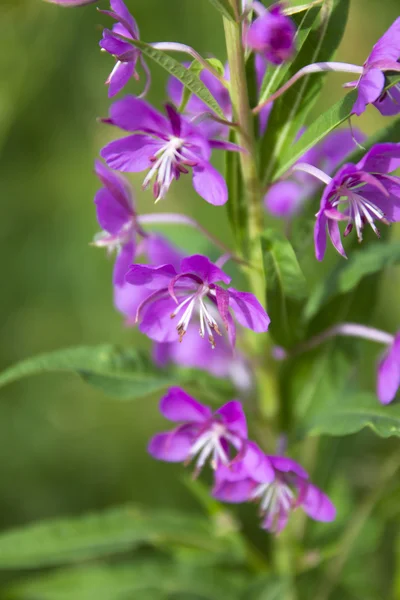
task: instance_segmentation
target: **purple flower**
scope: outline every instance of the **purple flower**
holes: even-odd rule
[[[137,62],[140,58],[148,79],[144,93],[146,93],[149,82],[149,74],[140,51],[126,40],[139,40],[139,30],[135,20],[122,0],[110,0],[111,11],[100,11],[118,21],[113,25],[112,30],[106,29],[103,32],[103,38],[99,43],[100,47],[117,59],[116,64],[106,82],[109,87],[108,96],[112,97],[122,90],[131,77],[138,80],[139,76],[136,70]]]
[[[279,533],[286,525],[291,511],[300,507],[312,518],[318,521],[328,522],[334,520],[336,512],[335,508],[327,496],[309,481],[307,472],[297,463],[291,459],[286,457],[265,455],[251,441],[247,446],[252,452],[252,460],[243,459],[235,470],[220,466],[216,472],[213,496],[219,500],[229,502],[259,501],[263,528],[274,533]],[[270,472],[271,466],[274,475],[272,479]]]
[[[389,404],[396,396],[400,383],[400,333],[397,333],[393,340],[392,344],[388,348],[385,354],[379,363],[377,377],[377,394],[379,399],[382,404]]]
[[[197,456],[195,467],[195,475],[200,472],[207,460],[211,459],[211,465],[214,470],[220,465],[230,465],[232,461],[238,459],[245,450],[247,437],[247,428],[246,419],[240,402],[234,400],[227,403],[213,413],[209,407],[198,402],[179,387],[172,387],[160,401],[160,411],[165,418],[179,425],[174,430],[156,435],[151,439],[148,448],[149,453],[156,459],[171,462],[183,462],[187,463]]]
[[[257,7],[261,6],[260,15],[251,25],[248,30],[246,37],[246,43],[248,47],[260,53],[271,63],[278,65],[289,59],[293,54],[295,48],[294,41],[296,30],[295,26],[291,19],[284,15],[282,11],[282,6],[278,4],[268,10],[264,9],[258,2]]]
[[[400,56],[400,16],[390,27],[374,46],[371,53],[363,65],[363,73],[358,81],[346,84],[346,87],[356,87],[358,91],[358,96],[353,108],[353,112],[359,116],[365,111],[367,104],[374,104],[383,115],[394,115],[400,113],[400,89],[399,84],[386,92],[383,92],[385,85],[385,77],[384,73],[388,71],[400,71],[400,66],[399,62]]]
[[[187,173],[192,169],[194,188],[206,201],[214,205],[222,205],[228,200],[228,194],[225,180],[209,161],[213,147],[231,150],[236,147],[231,144],[215,140],[208,140],[200,129],[186,120],[170,105],[166,105],[167,119],[144,101],[128,96],[112,105],[109,118],[105,122],[136,133],[110,143],[101,151],[101,155],[110,167],[120,171],[135,172],[148,171],[142,186],[146,189],[154,177],[153,193],[157,201],[165,197],[173,180],[178,179],[182,173]]]
[[[117,250],[117,257],[114,268],[113,280],[115,285],[122,285],[129,266],[134,259],[136,251],[136,235],[144,236],[146,235],[140,227],[137,221],[131,189],[126,179],[106,168],[99,160],[95,162],[95,172],[104,186],[94,195],[98,222],[104,231],[96,235],[93,245],[100,247],[106,247],[109,252]]]
[[[126,276],[126,281],[132,285],[146,288],[148,292],[147,299],[138,307],[137,318],[140,322],[140,330],[156,342],[173,342],[178,337],[181,341],[194,317],[201,323],[199,333],[202,338],[206,335],[211,345],[215,346],[214,334],[221,335],[220,328],[222,324],[227,330],[231,344],[235,344],[236,330],[231,311],[241,325],[257,332],[267,331],[270,320],[267,314],[253,294],[239,291],[233,288],[226,289],[217,284],[218,281],[228,285],[231,279],[204,255],[193,255],[182,260],[178,271],[172,264],[165,264],[158,267],[154,267],[137,264],[132,265]]]
[[[208,89],[221,108],[227,120],[231,119],[232,115],[232,108],[228,89],[208,70],[204,69],[200,75],[200,79]],[[228,133],[228,127],[210,118],[207,118],[197,123],[208,139],[215,136],[226,137]],[[201,99],[192,94],[186,105],[184,115],[190,118],[195,118],[205,113],[209,113],[209,108]],[[181,105],[183,92],[183,85],[179,80],[174,77],[169,77],[167,88],[169,98],[177,108]],[[229,80],[229,68],[226,64],[224,75],[225,79]],[[189,68],[189,63],[185,62],[184,66]]]
[[[309,174],[302,172],[294,171],[287,178],[272,185],[263,199],[267,210],[276,217],[288,219],[299,213],[306,201],[316,193],[321,183]],[[356,146],[355,141],[362,142],[364,138],[363,134],[357,130],[352,132],[348,129],[332,131],[324,140],[305,153],[297,162],[305,162],[317,167],[330,175],[334,170]],[[299,140],[304,131],[298,136]]]
[[[357,233],[358,240],[362,242],[362,231],[365,224],[369,224],[375,233],[379,236],[379,231],[375,224],[376,219],[386,224],[400,220],[400,178],[390,174],[400,166],[400,143],[376,144],[357,164],[345,164],[328,183],[323,194],[316,222],[314,233],[316,256],[318,260],[322,260],[324,256],[326,247],[327,231],[335,248],[342,256],[346,256],[341,240],[338,221],[346,221],[347,225],[344,232],[345,237],[355,228]]]

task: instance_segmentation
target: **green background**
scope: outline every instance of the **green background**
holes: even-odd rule
[[[112,307],[111,264],[102,251],[88,245],[98,228],[92,202],[98,184],[93,173],[93,162],[101,146],[115,134],[95,119],[107,114],[109,102],[104,82],[114,63],[110,56],[100,53],[97,44],[108,18],[97,13],[94,6],[68,10],[37,0],[0,0],[0,178],[1,202],[0,239],[1,281],[0,308],[0,368],[36,353],[73,345],[109,342],[142,344]],[[129,501],[155,506],[197,506],[181,480],[183,467],[157,464],[145,454],[148,437],[163,425],[157,412],[157,397],[132,403],[113,400],[86,386],[75,375],[55,374],[28,379],[0,391],[0,523],[3,528],[49,516],[78,513]],[[143,41],[173,40],[188,43],[205,55],[212,54],[225,59],[222,25],[208,0],[133,0],[128,3],[139,24]],[[336,59],[362,65],[372,45],[398,15],[398,0],[352,0],[349,24]],[[342,487],[350,480],[359,495],[371,488],[388,444],[365,432],[338,444],[335,457],[330,456]],[[229,236],[225,208],[213,209],[192,192],[186,180],[174,185],[159,210],[180,210],[198,218],[213,234]],[[399,269],[392,268],[385,274],[374,324],[392,331],[398,329],[400,318]],[[393,564],[396,532],[392,527],[389,538],[380,531],[370,533],[376,564],[383,564],[382,579],[388,562]],[[327,107],[342,96],[341,84],[347,78],[333,74],[328,77],[321,107]],[[151,65],[154,80],[149,98],[160,108],[165,99],[165,74]],[[188,250],[208,250],[201,236],[173,229],[173,234]],[[372,107],[356,124],[370,134],[387,123]],[[140,212],[154,210],[151,192],[140,192],[141,176],[133,178]],[[374,385],[373,362],[379,349],[373,345],[365,360],[364,376],[366,385]],[[393,525],[399,516],[400,491],[395,485],[387,502]],[[143,81],[129,85],[132,93],[140,92]]]

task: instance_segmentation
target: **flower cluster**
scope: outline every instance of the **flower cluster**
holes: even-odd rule
[[[300,507],[312,518],[318,521],[329,522],[335,518],[335,508],[327,496],[309,481],[308,473],[295,461],[284,456],[265,455],[253,441],[248,440],[247,424],[241,403],[235,400],[227,403],[214,412],[207,406],[203,405],[190,396],[182,388],[171,388],[161,400],[160,409],[163,416],[177,425],[172,431],[158,434],[150,441],[149,451],[152,456],[162,461],[190,463],[194,461],[196,476],[208,460],[215,474],[213,497],[225,502],[236,503],[255,501],[259,502],[263,528],[278,534],[285,526],[292,511]]]
[[[130,185],[121,173],[144,173],[143,190],[151,186],[155,202],[164,201],[175,181],[188,174],[197,195],[216,208],[230,201],[225,177],[212,165],[213,150],[238,153],[244,174],[246,161],[252,160],[250,138],[268,132],[268,120],[274,101],[302,76],[327,70],[356,73],[360,79],[345,85],[358,91],[352,114],[359,115],[372,103],[384,116],[400,113],[400,88],[388,88],[386,74],[400,71],[400,17],[375,45],[363,66],[338,63],[316,63],[302,68],[267,100],[263,100],[252,110],[260,119],[252,131],[244,131],[232,89],[236,83],[231,63],[217,69],[190,47],[175,43],[145,44],[139,40],[139,27],[122,0],[110,0],[110,10],[99,11],[114,21],[111,29],[105,29],[99,46],[116,60],[107,81],[109,97],[114,97],[143,72],[146,81],[139,96],[127,95],[113,102],[102,123],[125,132],[102,148],[94,169],[102,185],[94,199],[101,232],[94,238],[93,245],[117,252],[113,275],[114,302],[128,326],[135,326],[153,342],[153,361],[161,368],[172,362],[182,367],[194,367],[233,382],[239,396],[255,389],[255,374],[265,357],[236,349],[237,338],[244,339],[243,328],[261,335],[269,330],[270,318],[256,294],[230,287],[231,278],[221,267],[232,258],[251,272],[249,282],[260,266],[251,263],[253,255],[238,257],[186,214],[166,213],[138,214]],[[177,425],[173,430],[153,436],[148,451],[156,459],[171,462],[193,463],[196,477],[208,462],[214,473],[213,497],[228,503],[258,501],[264,529],[278,533],[284,528],[292,511],[300,506],[315,521],[332,521],[336,510],[327,496],[310,482],[308,473],[297,462],[285,456],[265,454],[248,436],[244,405],[240,400],[232,400],[214,411],[191,397],[182,388],[174,387],[161,399],[160,410],[164,417]],[[354,230],[361,243],[364,227],[368,224],[379,238],[378,225],[400,221],[400,178],[393,173],[400,167],[400,143],[380,143],[365,151],[363,158],[351,158],[365,138],[359,130],[345,129],[329,133],[322,141],[307,150],[285,175],[257,194],[269,213],[290,221],[319,193],[321,197],[314,230],[315,255],[319,261],[324,258],[328,237],[340,256],[347,257],[342,239]],[[296,50],[296,26],[280,3],[267,9],[257,1],[241,3],[239,46],[243,43],[243,59],[252,56],[254,95],[261,94],[270,69],[294,58]],[[213,114],[203,96],[186,95],[183,77],[170,77],[167,87],[168,98],[162,114],[144,99],[151,82],[150,72],[143,56],[145,47],[150,52],[173,51],[188,53],[201,66],[197,81],[220,108],[219,115]],[[303,346],[304,351],[335,335],[352,335],[386,343],[387,351],[378,369],[378,397],[383,404],[391,403],[400,385],[400,338],[353,324],[344,324],[333,328]],[[187,254],[164,237],[151,231],[151,225],[172,223],[196,227],[224,252],[214,263],[204,254]],[[93,0],[48,0],[66,6],[90,4]],[[259,238],[246,241],[249,247],[259,247]],[[184,61],[183,65],[189,73],[193,64]],[[300,140],[306,129],[300,129],[296,140]],[[346,224],[341,234],[340,223]]]

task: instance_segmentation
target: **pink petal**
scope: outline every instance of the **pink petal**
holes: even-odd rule
[[[243,326],[257,332],[264,332],[268,330],[270,319],[264,308],[261,305],[253,294],[246,292],[240,292],[230,287],[228,290],[230,297],[230,306],[238,322]]]
[[[228,192],[225,180],[219,172],[208,162],[202,162],[193,168],[193,184],[194,188],[199,195],[212,205],[219,206],[225,204],[228,199]]]
[[[211,409],[208,407],[203,405],[187,394],[182,388],[177,387],[173,387],[168,390],[168,393],[160,400],[160,413],[167,419],[174,422],[191,422],[202,423],[211,417],[212,413]]]
[[[147,136],[139,134],[135,134],[114,141],[105,146],[101,151],[100,154],[110,168],[125,172],[140,172],[149,169],[152,164],[150,159],[161,146],[161,142]]]

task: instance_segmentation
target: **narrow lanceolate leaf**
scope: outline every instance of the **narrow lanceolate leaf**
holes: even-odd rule
[[[204,65],[196,60],[193,60],[188,69],[191,73],[192,72],[195,76],[200,77],[201,72],[205,69]],[[184,111],[192,93],[188,87],[184,87],[182,97],[181,103],[178,109],[180,113]],[[206,59],[207,64],[208,62],[222,77],[224,74],[224,67],[220,60],[215,58]]]
[[[225,17],[233,21],[236,21],[235,15],[231,4],[229,0],[209,0],[210,3]]]
[[[178,79],[190,92],[198,97],[213,111],[219,116],[225,118],[221,108],[206,86],[202,82],[197,74],[192,72],[162,50],[157,49],[142,41],[138,40],[129,40],[130,43],[140,49],[144,55],[154,61],[171,75]]]
[[[392,436],[400,437],[400,404],[394,404],[387,406],[381,405],[375,395],[370,393],[359,393],[352,395],[342,395],[337,401],[314,413],[300,425],[303,434],[310,435],[319,435],[323,434],[339,436],[355,433],[366,427],[372,429],[378,436],[387,438]]]
[[[259,103],[264,102],[271,94],[275,92],[286,77],[287,73],[289,72],[293,61],[287,61],[274,68],[268,68],[265,74],[262,84],[260,94]],[[297,54],[300,52],[310,33],[320,11],[320,6],[308,8],[305,14],[300,15],[299,19],[293,18],[294,21],[299,20],[295,40]]]
[[[345,121],[349,119],[352,113],[352,109],[357,96],[357,91],[354,90],[345,96],[317,118],[294,145],[278,159],[272,179],[275,180],[279,178],[308,150],[314,146]],[[387,128],[387,132],[393,141],[397,141],[400,124],[396,122]],[[388,90],[393,86],[400,82],[400,77],[398,75],[388,78],[388,83],[385,89]],[[384,135],[385,130],[372,139],[379,141],[390,141]],[[364,152],[362,151],[349,157],[350,161],[358,160]]]
[[[177,381],[175,376],[155,367],[147,355],[132,349],[117,348],[110,345],[93,346],[87,346],[64,349],[39,355],[20,362],[0,374],[0,387],[24,377],[46,372],[59,371],[65,371],[76,372],[89,383],[100,388],[106,393],[124,399],[135,399],[159,391]]]
[[[290,243],[283,234],[275,230],[269,229],[264,232],[261,239],[267,290],[267,300],[268,312],[271,318],[270,331],[276,342],[284,346],[289,346],[297,339],[300,334],[299,326],[300,322],[301,308],[308,293],[305,279],[297,260],[295,253]]]
[[[13,569],[34,568],[71,563],[131,550],[143,544],[169,548],[176,546],[196,548],[214,554],[222,553],[238,558],[242,552],[238,537],[232,530],[224,532],[219,529],[217,524],[206,518],[182,514],[181,512],[146,512],[136,507],[127,505],[98,513],[87,514],[79,517],[50,520],[6,531],[0,534],[0,569]]]
[[[281,155],[289,151],[297,135],[312,107],[318,98],[322,85],[324,74],[306,77],[295,84],[275,102],[269,118],[267,130],[262,142],[261,155],[261,165],[264,170],[263,177],[266,183],[271,181],[275,172],[279,167]],[[287,76],[288,79],[303,67],[311,63],[330,60],[338,46],[343,35],[347,19],[349,4],[349,0],[326,0],[321,8],[319,23],[308,35],[301,49],[290,66]]]
[[[390,242],[382,242],[370,243],[366,248],[354,250],[347,261],[341,261],[324,280],[320,281],[310,296],[304,311],[304,318],[307,320],[311,319],[326,303],[336,296],[341,294],[345,294],[355,288],[364,277],[377,273],[389,266],[400,263],[400,242],[396,241]]]
[[[130,562],[115,564],[86,565],[78,568],[67,568],[53,572],[35,576],[18,583],[14,583],[7,588],[6,597],[15,600],[39,599],[44,600],[126,600],[130,599],[167,600],[182,598],[186,600],[218,600],[237,600],[246,580],[244,574],[238,574],[212,566],[202,565],[198,567],[166,559],[145,559],[137,557]],[[197,595],[192,596],[194,589]]]

